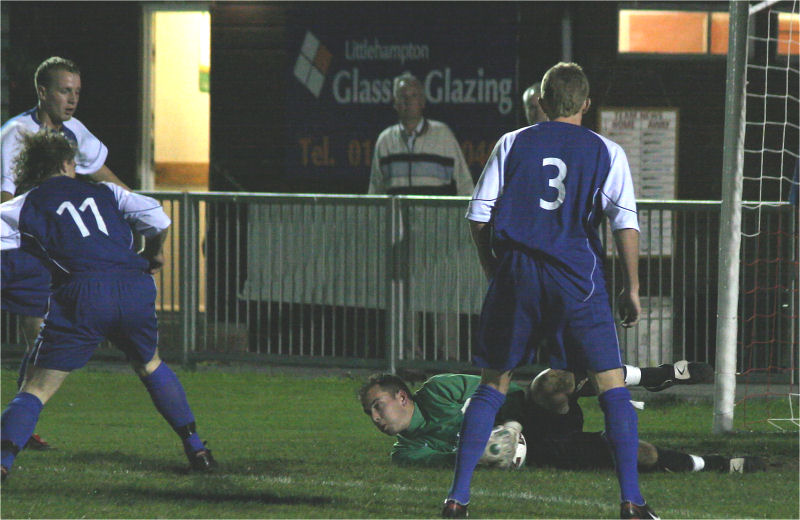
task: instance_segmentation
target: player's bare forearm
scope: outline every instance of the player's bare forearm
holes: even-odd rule
[[[162,268],[164,263],[163,248],[163,244],[169,231],[165,229],[162,233],[149,237],[145,238],[145,243],[144,247],[140,253],[140,255],[147,259],[150,265],[148,271],[151,274],[155,274]]]
[[[469,220],[471,235],[476,247],[480,263],[488,280],[493,276],[497,266],[497,259],[492,252],[491,243],[491,229],[487,223]]]
[[[129,191],[132,190],[124,183],[104,164],[99,170],[89,175],[93,180],[100,182],[110,182],[118,185],[124,188]]]
[[[639,299],[639,277],[638,273],[639,255],[639,232],[635,229],[627,228],[614,231],[614,237],[623,272],[623,290],[620,296],[620,311],[623,327],[629,327],[637,323],[641,312],[641,307]]]

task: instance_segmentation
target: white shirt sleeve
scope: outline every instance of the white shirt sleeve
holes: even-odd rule
[[[151,237],[160,234],[171,225],[171,221],[158,201],[152,198],[126,190],[118,185],[108,182],[103,182],[114,194],[119,207],[126,221],[133,225],[137,232],[146,237]]]
[[[15,180],[15,176],[13,172],[14,160],[18,154],[21,146],[20,137],[20,129],[24,128],[16,122],[10,122],[3,127],[0,137],[0,145],[2,157],[2,163],[0,167],[2,170],[2,179],[0,185],[0,190],[14,194],[16,190]]]
[[[21,234],[19,230],[19,220],[21,209],[24,203],[27,193],[4,203],[0,204],[0,250],[4,251],[19,248],[21,244]]]
[[[473,193],[466,216],[469,220],[477,222],[487,222],[491,219],[493,207],[503,191],[505,159],[516,137],[517,132],[513,132],[503,136],[498,142],[489,157]]]
[[[76,157],[76,174],[92,174],[98,171],[105,163],[108,153],[108,148],[84,126],[79,120],[73,118],[63,124],[75,134],[78,145],[78,149]]]
[[[611,158],[610,172],[601,190],[601,202],[603,210],[608,219],[612,231],[623,229],[634,229],[639,230],[638,219],[632,176],[625,152],[619,145],[601,136],[605,143]]]

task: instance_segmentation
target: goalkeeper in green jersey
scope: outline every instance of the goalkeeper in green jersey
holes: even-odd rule
[[[486,450],[478,465],[512,468],[516,444],[520,429],[527,442],[527,464],[570,469],[614,468],[613,456],[601,432],[583,432],[583,415],[577,398],[592,394],[585,378],[577,380],[570,371],[547,369],[538,375],[525,387],[512,383],[506,400],[495,418],[496,427],[487,445],[505,449]],[[364,411],[382,433],[397,437],[391,452],[391,461],[395,464],[451,467],[456,456],[463,412],[469,399],[480,383],[480,376],[455,374],[442,374],[431,377],[413,394],[401,378],[389,374],[375,374],[360,388],[358,395]],[[727,472],[749,472],[766,468],[764,462],[757,457],[725,457],[718,455],[697,456],[657,447],[640,439],[638,454],[639,470],[689,471],[712,470]],[[707,381],[713,377],[713,369],[706,364],[682,362],[650,368],[626,367],[626,384],[640,385],[652,391],[659,391],[675,384],[690,384]],[[504,447],[502,439],[511,439]]]

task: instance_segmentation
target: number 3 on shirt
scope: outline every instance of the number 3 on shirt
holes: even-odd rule
[[[107,228],[94,200],[93,197],[87,197],[81,204],[77,210],[70,201],[66,201],[61,204],[57,210],[57,215],[62,215],[66,209],[79,229],[82,237],[90,236],[90,232],[84,223],[82,217],[77,211],[84,212],[88,206],[94,215],[98,229],[103,233],[108,235]]]
[[[543,167],[550,166],[555,166],[558,171],[557,177],[548,180],[549,186],[558,190],[558,194],[555,201],[548,201],[542,198],[540,198],[539,204],[541,208],[548,210],[555,210],[563,204],[566,190],[563,181],[567,174],[567,168],[565,163],[561,159],[549,157],[551,158],[543,158]]]

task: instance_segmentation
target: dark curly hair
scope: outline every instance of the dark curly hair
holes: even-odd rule
[[[23,133],[19,136],[22,143],[21,150],[14,163],[13,169],[16,179],[17,188],[16,193],[21,194],[40,184],[48,178],[63,172],[63,162],[74,160],[76,153],[75,145],[59,132],[45,129],[35,133]]]

